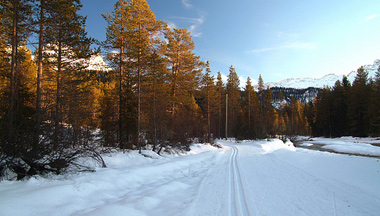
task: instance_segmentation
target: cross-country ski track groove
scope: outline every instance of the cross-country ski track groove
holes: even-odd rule
[[[235,216],[242,215],[240,216],[250,215],[249,213],[242,183],[239,168],[237,161],[238,151],[237,147],[233,146],[231,146],[232,153],[231,154],[229,162],[229,215],[231,216]]]

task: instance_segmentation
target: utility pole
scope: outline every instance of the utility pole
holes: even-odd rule
[[[226,94],[226,118],[225,133],[225,137],[227,141],[228,136],[228,132],[227,134],[228,128],[228,94]]]

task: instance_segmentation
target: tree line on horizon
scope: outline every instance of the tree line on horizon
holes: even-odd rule
[[[354,81],[353,85],[337,83],[333,89],[327,88],[321,90],[315,101],[303,103],[293,98],[289,103],[283,102],[274,108],[271,89],[265,87],[263,79],[259,76],[258,89],[254,89],[250,77],[242,90],[234,66],[229,67],[228,81],[224,84],[220,71],[213,77],[208,61],[204,62],[196,55],[191,34],[187,29],[169,29],[167,23],[156,19],[145,0],[118,0],[112,12],[102,15],[107,22],[106,40],[99,43],[112,70],[89,70],[87,64],[90,58],[100,51],[90,49],[97,41],[87,36],[85,29],[86,18],[78,13],[82,6],[79,0],[3,0],[0,5],[0,176],[11,170],[20,179],[26,176],[51,172],[59,173],[72,166],[85,170],[90,169],[77,163],[79,157],[88,157],[105,166],[99,154],[99,148],[136,149],[140,151],[148,147],[159,153],[162,148],[173,148],[188,149],[189,145],[195,138],[202,142],[212,143],[215,138],[258,139],[283,135],[307,135],[330,136],[351,135],[363,136],[379,134],[379,72],[374,81]],[[350,125],[342,131],[333,131],[346,124]],[[34,53],[25,45],[36,45]],[[348,122],[343,122],[343,116]]]
[[[314,111],[307,116],[312,130],[312,135],[317,136],[335,137],[348,136],[365,137],[369,136],[376,137],[380,136],[380,66],[373,79],[368,77],[368,73],[362,66],[357,70],[357,74],[352,84],[350,82],[345,75],[341,81],[338,79],[333,87],[326,87],[320,90],[315,100],[311,103],[309,105]]]

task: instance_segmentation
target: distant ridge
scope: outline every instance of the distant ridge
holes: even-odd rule
[[[322,88],[325,86],[330,86],[330,87],[334,86],[335,82],[338,80],[342,81],[343,75],[329,74],[319,78],[289,78],[276,82],[270,82],[265,84],[265,86],[270,88],[277,87],[290,88],[301,89],[305,89],[311,87],[318,88]],[[365,70],[369,73],[369,77],[374,77],[375,73],[378,69],[380,65],[380,59],[374,60],[374,64],[370,65],[365,65],[363,66]],[[347,75],[348,78],[351,83],[353,82],[357,72],[357,68]],[[257,89],[257,86],[254,87]]]

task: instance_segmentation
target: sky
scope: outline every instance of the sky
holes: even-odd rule
[[[219,70],[225,77],[229,72],[229,68],[232,64],[241,79],[241,86],[249,76],[256,83],[260,74],[265,82],[274,82],[289,78],[296,78],[307,77],[318,78],[331,73],[340,75],[347,74],[363,65],[372,64],[376,59],[380,59],[380,2],[375,0],[234,0],[146,0],[158,20],[166,21],[170,27],[186,28],[192,32],[192,37],[195,44],[195,53],[200,56],[203,61],[209,60],[212,74],[216,75]],[[113,6],[117,0],[82,0],[83,7],[80,13],[87,16],[86,28],[88,35],[99,40],[104,40],[106,36],[105,28],[107,24],[102,17],[101,13],[113,12]]]

